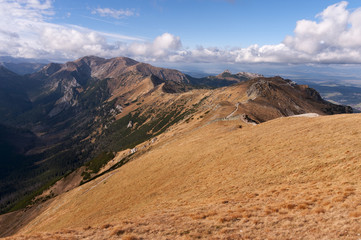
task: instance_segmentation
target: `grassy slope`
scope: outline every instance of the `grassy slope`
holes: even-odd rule
[[[155,89],[152,79],[148,77],[129,75],[126,81],[137,80],[127,87],[120,87],[120,91],[111,97],[118,96],[124,107],[123,112],[117,116],[118,120],[113,123],[113,112],[116,104],[115,99],[105,104],[101,103],[111,95],[107,86],[113,80],[91,81],[87,89],[79,94],[79,109],[68,109],[57,116],[46,120],[52,130],[46,133],[48,142],[59,141],[63,144],[57,144],[47,150],[43,155],[38,157],[39,164],[32,172],[32,178],[20,177],[19,185],[24,185],[25,180],[29,180],[27,194],[30,194],[42,185],[76,168],[95,157],[102,152],[115,152],[123,149],[130,148],[166,130],[169,126],[198,111],[210,111],[211,116],[217,108],[217,112],[226,111],[226,115],[217,117],[224,117],[234,111],[236,104],[238,111],[234,115],[241,113],[248,114],[250,118],[261,121],[269,120],[280,116],[293,110],[297,113],[294,103],[304,107],[304,111],[322,113],[319,107],[313,107],[309,100],[306,100],[286,82],[279,79],[268,79],[273,83],[283,87],[272,93],[270,99],[262,97],[258,98],[259,102],[255,101],[248,101],[247,92],[248,83],[212,90],[193,90],[185,93],[169,94],[163,92],[159,84]],[[18,193],[8,205],[6,200],[4,206],[0,210],[9,209],[15,210],[30,203],[30,195],[17,204],[20,197]],[[130,120],[134,123],[133,129],[126,128]],[[12,208],[15,204],[19,207]],[[125,94],[121,98],[119,94]],[[34,181],[39,185],[33,185]]]
[[[43,205],[43,212],[20,231],[23,233],[31,233],[39,237],[46,235],[36,235],[38,231],[57,231],[53,236],[65,237],[77,235],[92,238],[116,237],[128,235],[150,238],[193,238],[197,237],[212,238],[222,237],[241,238],[283,238],[301,239],[307,238],[358,239],[361,211],[361,185],[359,178],[361,171],[360,160],[361,148],[359,124],[361,115],[344,115],[326,116],[315,118],[281,118],[255,126],[245,126],[238,128],[239,122],[231,121],[214,123],[190,132],[180,132],[175,129],[166,136],[153,149],[134,161],[111,173],[60,196],[50,203]],[[70,227],[75,230],[59,231]]]

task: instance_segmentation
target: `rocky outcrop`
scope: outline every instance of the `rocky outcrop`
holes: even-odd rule
[[[274,86],[272,86],[271,82],[270,82],[265,79],[259,79],[259,80],[250,85],[247,90],[247,95],[249,99],[253,100],[257,98],[258,97],[265,97],[270,94],[274,90]]]
[[[319,93],[314,89],[310,88],[306,85],[299,85],[292,81],[278,77],[266,78],[262,77],[253,79],[244,84],[248,84],[246,94],[247,92],[248,101],[253,107],[251,108],[255,109],[259,106],[267,107],[273,109],[283,116],[289,116],[307,113],[308,112],[315,112],[319,114],[328,114],[351,113],[353,112],[352,108],[348,106],[337,105],[322,99]],[[260,121],[266,121],[270,119],[263,113],[259,111],[258,115],[264,115],[260,117]],[[263,112],[267,112],[264,109]]]
[[[248,114],[242,114],[240,117],[240,119],[244,122],[248,124],[255,125],[256,125],[259,123],[255,120],[254,120],[247,115]]]

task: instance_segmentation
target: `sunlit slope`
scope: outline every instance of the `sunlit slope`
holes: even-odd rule
[[[248,238],[289,238],[296,239],[320,237],[330,239],[356,239],[361,232],[360,228],[361,204],[361,143],[360,114],[324,116],[315,118],[293,117],[276,119],[255,126],[247,125],[240,121],[232,121],[216,122],[194,130],[182,133],[175,128],[147,153],[113,172],[56,198],[48,205],[43,205],[43,212],[22,229],[19,233],[32,234],[39,231],[58,231],[62,229],[77,229],[78,233],[98,237],[117,237],[126,234],[147,238],[189,238],[199,237],[210,238],[215,237]],[[124,230],[114,234],[117,226]],[[92,234],[85,228],[89,226],[93,227]],[[110,227],[103,226],[111,223]]]

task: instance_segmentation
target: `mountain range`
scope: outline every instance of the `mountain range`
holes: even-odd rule
[[[48,223],[48,227],[35,223],[38,215],[41,220],[54,207],[51,202],[58,204],[63,195],[68,198],[85,187],[90,190],[116,173],[121,184],[135,184],[142,179],[134,178],[129,166],[133,166],[137,175],[146,170],[138,165],[146,159],[160,159],[150,165],[153,176],[144,176],[152,180],[160,167],[169,178],[175,174],[170,171],[172,164],[184,163],[180,169],[201,167],[198,163],[186,164],[188,160],[193,161],[190,153],[197,154],[197,149],[190,149],[191,142],[200,149],[206,149],[206,140],[216,143],[213,139],[223,136],[229,131],[237,138],[233,133],[237,128],[248,133],[241,137],[249,137],[251,141],[256,141],[252,126],[282,130],[281,124],[301,125],[300,120],[273,120],[291,116],[315,116],[352,113],[352,108],[325,101],[315,89],[276,76],[268,78],[258,74],[242,72],[233,74],[227,70],[216,76],[196,78],[173,69],[160,68],[125,57],[106,59],[94,56],[87,56],[65,64],[51,63],[31,74],[18,75],[0,65],[0,148],[2,153],[0,180],[0,204],[2,213],[8,213],[1,217],[0,237],[18,232],[47,231],[70,227],[75,217],[68,212],[62,221],[53,215],[58,223]],[[124,206],[131,204],[152,204],[156,201],[177,201],[174,197],[149,197],[149,201],[140,202],[136,199],[144,185],[135,191],[123,188],[130,193],[130,199]],[[75,227],[85,227],[84,223],[94,225],[88,218],[99,213],[89,211]],[[170,188],[154,189],[143,193],[157,196],[167,192]],[[210,153],[199,158],[221,159],[222,153]],[[197,174],[187,175],[191,185],[200,179]],[[135,210],[124,211],[124,216],[141,212],[145,209],[140,207]],[[185,156],[165,166],[173,154]],[[100,214],[103,221],[111,219],[105,212],[109,210],[105,207]],[[305,128],[312,128],[318,121],[309,123]],[[93,204],[84,200],[85,208]],[[270,164],[262,160],[254,164]],[[227,143],[218,143],[227,150]],[[190,201],[192,197],[188,197],[179,201]],[[153,150],[158,153],[149,158]],[[208,196],[211,192],[201,191]],[[173,194],[180,194],[180,188]],[[208,139],[200,139],[203,134]],[[270,150],[275,157],[277,152]],[[25,213],[19,209],[28,209]],[[11,223],[13,227],[2,223]],[[110,195],[99,195],[106,198]],[[262,135],[258,135],[261,142]],[[247,150],[252,151],[252,146]]]

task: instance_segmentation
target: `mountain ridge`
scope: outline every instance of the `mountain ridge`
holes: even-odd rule
[[[314,112],[320,115],[352,112],[351,108],[335,105],[322,100],[315,90],[278,77],[271,78],[259,77],[249,79],[243,76],[233,80],[217,77],[195,79],[176,70],[159,68],[124,57],[109,59],[88,56],[65,64],[50,63],[38,72],[24,77],[25,83],[33,87],[26,90],[31,102],[31,108],[10,119],[14,127],[21,126],[30,130],[43,142],[29,151],[31,161],[28,175],[20,174],[24,169],[13,172],[12,179],[19,179],[19,186],[23,185],[25,192],[17,188],[13,190],[14,198],[8,204],[1,199],[0,203],[2,211],[17,210],[34,203],[29,197],[36,193],[36,188],[50,185],[62,176],[90,164],[81,171],[83,182],[99,175],[98,166],[106,164],[111,160],[108,156],[114,153],[124,151],[128,153],[134,150],[137,146],[165,133],[177,125],[200,127],[214,122],[231,121],[240,121],[244,123],[262,123],[276,118]],[[13,186],[12,181],[3,179],[3,183],[9,187]],[[124,165],[128,160],[123,160],[116,167]],[[28,196],[28,198],[21,199],[22,194]],[[50,194],[44,197],[54,197]]]

